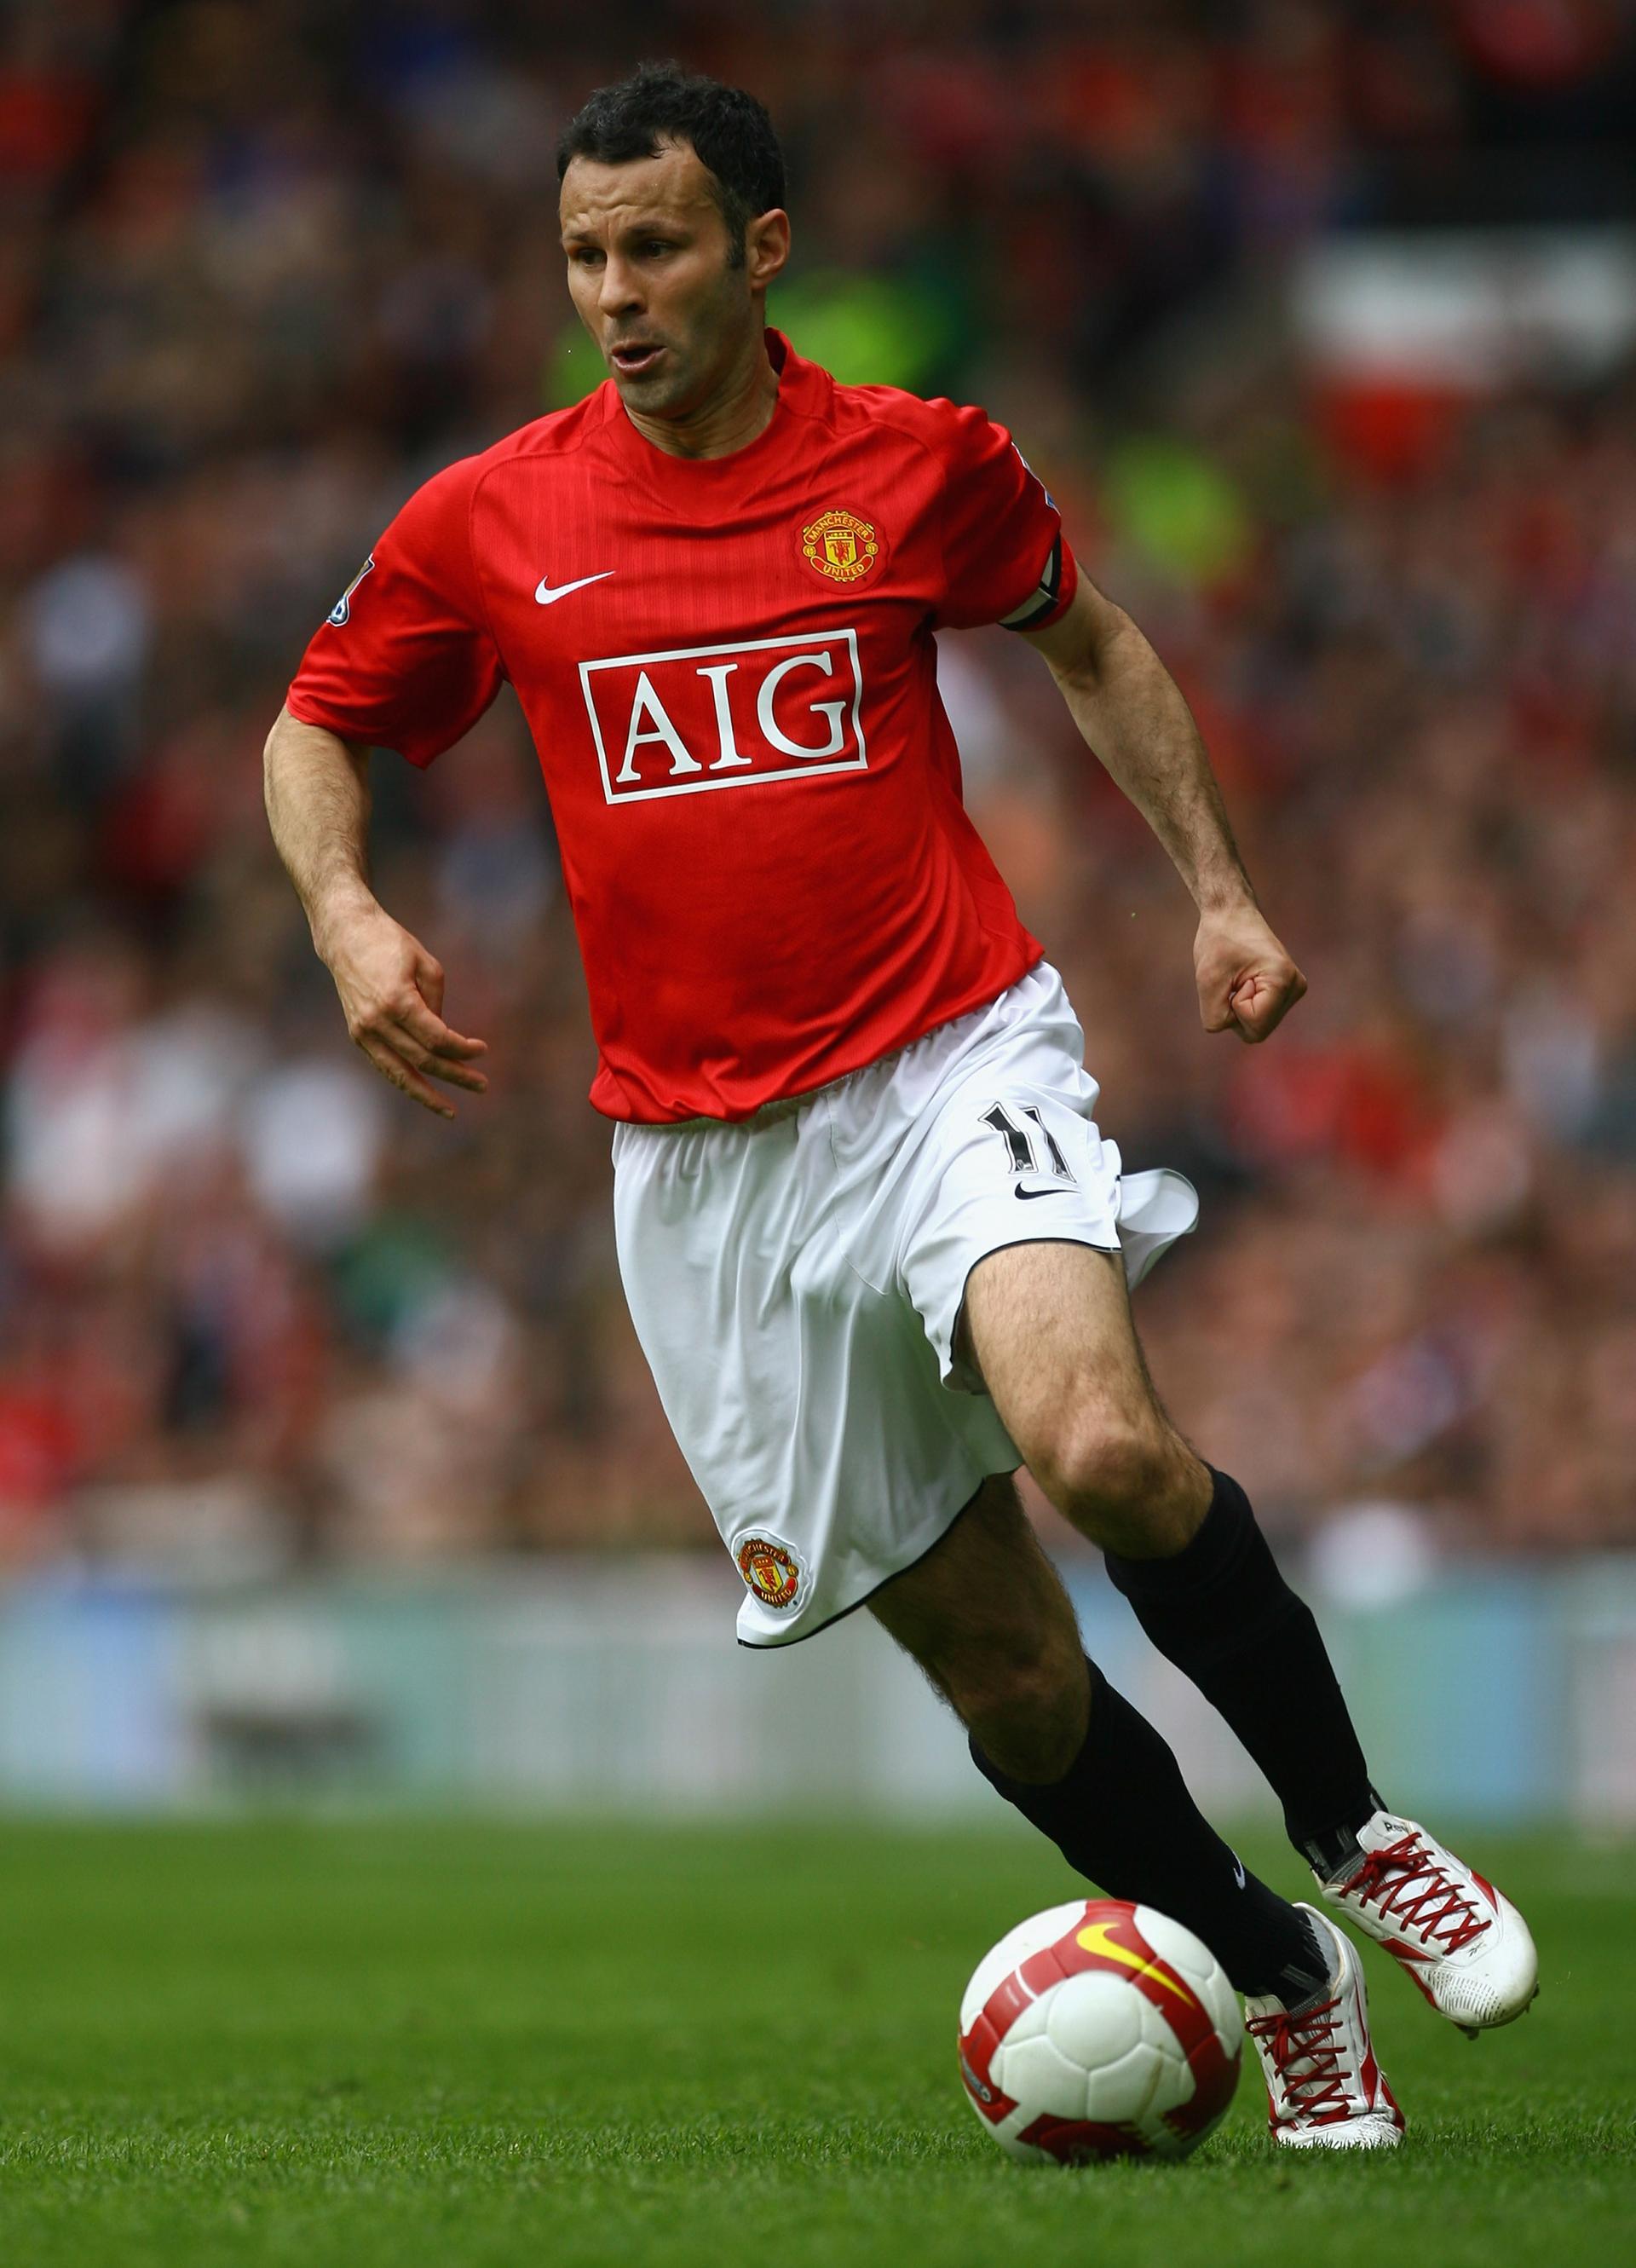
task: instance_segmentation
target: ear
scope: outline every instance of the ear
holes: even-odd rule
[[[790,247],[790,225],[788,212],[776,207],[751,221],[746,230],[746,265],[751,290],[764,293],[787,263]]]

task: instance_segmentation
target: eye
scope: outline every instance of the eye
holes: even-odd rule
[[[571,263],[584,266],[594,264],[604,256],[596,247],[579,246],[570,249],[569,256]]]
[[[650,239],[642,247],[644,256],[663,256],[674,249],[673,246],[664,239]]]

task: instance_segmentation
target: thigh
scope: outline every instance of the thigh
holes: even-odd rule
[[[1121,1258],[1077,1243],[1038,1241],[992,1251],[974,1265],[966,1284],[957,1344],[1032,1470],[1050,1463],[1065,1429],[1138,1431],[1168,1426],[1151,1384],[1135,1330]]]
[[[856,1263],[867,1277],[901,1283],[923,1322],[946,1383],[969,1392],[979,1384],[958,1344],[957,1329],[972,1269],[1006,1247],[1071,1244],[1117,1259],[1133,1285],[1197,1219],[1197,1197],[1185,1178],[1164,1168],[1126,1176],[1117,1145],[1103,1138],[1094,1116],[1098,1089],[1082,1065],[1082,1035],[1054,972],[1042,967],[994,1005],[970,1046],[952,1053],[941,1078],[883,1098],[910,1113],[899,1164]]]

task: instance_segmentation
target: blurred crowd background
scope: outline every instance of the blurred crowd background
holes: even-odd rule
[[[352,1052],[262,821],[260,748],[304,641],[404,494],[439,466],[580,393],[601,375],[570,325],[554,238],[554,136],[590,87],[657,52],[750,85],[770,104],[790,156],[797,259],[771,315],[836,371],[984,401],[1051,481],[1084,564],[1148,629],[1202,718],[1267,910],[1310,976],[1311,998],[1264,1050],[1201,1035],[1192,990],[1189,906],[1161,854],[1075,740],[1038,662],[998,632],[942,642],[974,813],[1081,1010],[1109,1131],[1131,1163],[1177,1163],[1201,1185],[1205,1226],[1141,1295],[1153,1370],[1179,1422],[1288,1535],[1375,1510],[1447,1547],[1546,1550],[1636,1538],[1636,374],[1619,348],[1405,376],[1316,351],[1301,312],[1314,260],[1357,237],[1545,226],[1612,242],[1635,213],[1636,25],[1622,0],[1270,0],[1219,6],[818,0],[755,5],[15,0],[0,11],[0,1014],[7,1177],[0,1242],[0,1562],[219,1543],[342,1560],[711,1538],[625,1320],[609,1228],[608,1126],[585,1103],[592,1052],[543,791],[510,696],[424,779],[377,759],[377,888],[446,964],[452,1020],[490,1041],[491,1093],[446,1126],[395,1096]]]

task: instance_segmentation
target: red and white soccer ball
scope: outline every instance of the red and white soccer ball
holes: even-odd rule
[[[1185,2158],[1214,2127],[1230,2103],[1240,2071],[1241,2016],[1232,1987],[1209,1949],[1183,1926],[1147,1907],[1105,1898],[1062,1904],[1026,1919],[999,1942],[976,1969],[961,2003],[959,2051],[963,2080],[978,2116],[1002,2148],[1023,2161],[1066,2162],[1119,2157]]]

